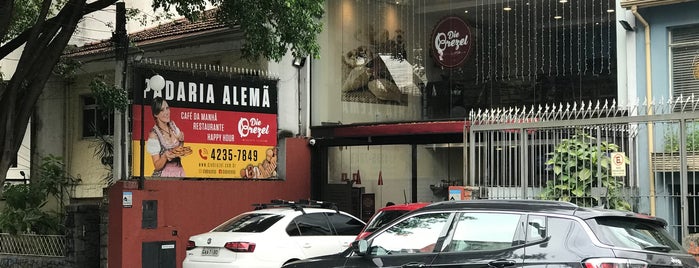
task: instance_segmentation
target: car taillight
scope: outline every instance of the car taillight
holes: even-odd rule
[[[254,252],[256,245],[255,243],[243,242],[227,242],[224,246],[225,248],[235,252]]]
[[[188,241],[186,248],[186,250],[190,250],[195,248],[196,246],[195,242],[190,240],[191,241]]]
[[[585,268],[648,268],[648,263],[642,261],[629,259],[615,258],[596,258],[592,259],[584,260],[583,264]]]

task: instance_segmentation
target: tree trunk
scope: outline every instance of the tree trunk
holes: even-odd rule
[[[0,85],[0,186],[4,185],[7,173],[14,157],[19,149],[30,119],[34,111],[35,106],[44,88],[46,81],[50,78],[53,68],[58,61],[75,30],[77,24],[84,15],[104,8],[116,2],[116,0],[99,0],[86,5],[86,0],[69,0],[61,11],[53,18],[49,19],[52,23],[46,23],[42,17],[33,27],[16,38],[26,38],[25,48],[18,62],[17,69],[7,84]],[[4,45],[18,43],[13,40]]]

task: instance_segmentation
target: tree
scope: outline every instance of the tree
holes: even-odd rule
[[[4,58],[24,45],[16,70],[10,79],[0,83],[0,185],[3,185],[12,160],[20,148],[23,136],[35,105],[72,35],[83,16],[113,5],[117,0],[71,0],[6,0],[0,2],[0,57]],[[290,50],[293,56],[318,56],[320,50],[315,38],[322,31],[322,25],[319,19],[323,14],[323,0],[295,0],[273,1],[245,0],[153,0],[153,9],[163,8],[167,10],[173,8],[179,13],[190,19],[195,19],[208,3],[219,8],[218,19],[231,27],[236,26],[243,32],[246,41],[242,49],[243,55],[249,59],[265,58],[278,61]]]

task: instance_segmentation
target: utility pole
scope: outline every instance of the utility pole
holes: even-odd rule
[[[126,79],[128,48],[128,37],[126,31],[126,15],[125,4],[122,0],[116,3],[116,28],[113,37],[115,44],[115,85],[118,90],[126,90]],[[114,114],[114,127],[113,146],[114,150],[113,161],[113,168],[112,172],[114,180],[125,180],[127,172],[126,166],[128,154],[126,150],[126,128],[127,122],[126,113],[115,109]]]

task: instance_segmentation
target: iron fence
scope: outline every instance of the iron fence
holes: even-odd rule
[[[481,197],[496,199],[524,198],[529,199],[558,198],[592,206],[608,206],[612,204],[625,204],[633,211],[654,215],[666,219],[669,224],[669,229],[679,240],[688,234],[699,232],[699,217],[695,211],[699,204],[699,104],[699,97],[691,96],[652,102],[648,101],[631,105],[619,105],[615,103],[587,102],[529,107],[514,107],[471,112],[469,118],[470,122],[468,160],[465,169],[468,184],[479,187]]]
[[[13,235],[6,233],[0,233],[0,254],[22,255],[51,257],[66,257],[66,237],[62,235],[37,235],[27,234]]]

